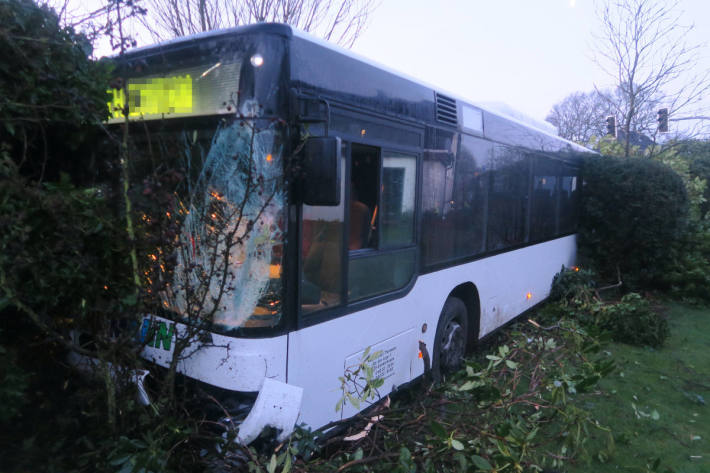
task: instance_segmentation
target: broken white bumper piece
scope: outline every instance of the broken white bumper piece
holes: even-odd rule
[[[270,426],[280,431],[277,440],[280,442],[285,440],[293,431],[300,411],[303,394],[303,388],[291,385],[269,378],[265,378],[256,400],[251,410],[239,427],[237,442],[243,445],[247,445],[257,438],[265,427]]]

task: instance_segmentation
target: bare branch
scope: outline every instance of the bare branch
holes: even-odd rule
[[[604,72],[615,81],[615,94],[601,94],[614,110],[624,136],[625,155],[629,155],[632,134],[640,133],[655,137],[656,129],[655,108],[662,106],[669,109],[671,115],[689,112],[688,107],[697,104],[710,89],[710,72],[694,73],[703,45],[689,44],[687,39],[694,26],[683,25],[678,0],[670,2],[658,2],[651,0],[606,0],[598,12],[602,30],[596,37],[594,60]],[[702,114],[701,110],[695,114]]]
[[[274,22],[285,23],[335,42],[345,47],[350,47],[365,28],[370,15],[376,6],[376,0],[181,0],[144,0],[149,14],[141,19],[141,25],[157,39],[167,39],[215,29],[262,22]]]

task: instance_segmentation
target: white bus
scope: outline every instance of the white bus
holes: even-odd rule
[[[112,123],[125,121],[119,109],[127,104],[136,160],[162,149],[165,166],[190,166],[205,196],[184,204],[195,213],[212,198],[242,207],[243,218],[254,228],[230,254],[234,280],[209,325],[210,343],[192,351],[178,364],[178,371],[223,393],[260,393],[238,436],[248,443],[265,424],[277,423],[287,434],[296,422],[317,428],[357,412],[351,404],[335,409],[344,392],[340,378],[348,368],[359,364],[366,350],[379,354],[372,362],[382,396],[424,374],[429,360],[435,376],[457,367],[471,345],[547,298],[554,273],[575,263],[575,234],[580,187],[579,155],[586,150],[545,130],[456,98],[283,25],[261,24],[203,34],[137,50],[119,59],[119,72],[127,81],[126,93],[114,90]],[[141,331],[146,359],[164,367],[170,362],[174,337],[186,330],[182,315],[186,302],[173,293],[162,312],[146,317]],[[249,159],[263,192],[246,198],[242,161]],[[184,218],[182,239],[192,242],[192,257],[200,259],[200,229]],[[187,265],[184,255],[175,265]]]

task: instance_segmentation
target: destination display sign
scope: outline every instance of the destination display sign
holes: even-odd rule
[[[130,120],[140,119],[149,120],[204,115],[231,113],[235,111],[239,81],[240,62],[221,62],[179,70],[158,76],[135,77],[128,78],[126,86],[107,90],[111,98],[108,104],[110,114],[109,123],[115,123],[123,120],[126,103],[128,104],[128,116]]]

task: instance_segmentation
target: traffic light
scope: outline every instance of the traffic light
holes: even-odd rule
[[[615,117],[613,116],[609,116],[606,118],[607,134],[607,135],[616,136],[616,130]]]
[[[658,110],[658,132],[665,133],[669,131],[668,126],[668,108],[663,108]]]

